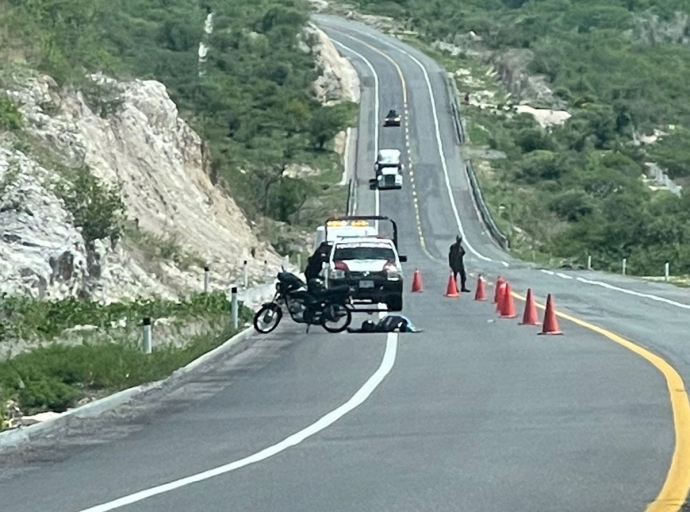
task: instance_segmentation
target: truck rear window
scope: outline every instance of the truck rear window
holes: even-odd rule
[[[390,247],[382,246],[349,246],[351,247],[336,246],[333,257],[333,261],[364,260],[384,260],[395,261],[396,259],[395,252]]]

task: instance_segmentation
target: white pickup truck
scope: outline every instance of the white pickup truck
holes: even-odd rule
[[[340,237],[334,240],[326,267],[325,283],[327,287],[347,285],[354,289],[353,303],[385,304],[388,311],[401,311],[403,307],[403,296],[404,282],[402,264],[407,261],[406,256],[399,255],[397,245],[397,225],[390,218],[383,216],[354,216],[337,219],[346,219],[350,222],[390,222],[392,229],[391,236],[378,233],[374,236]],[[329,239],[332,228],[328,224],[337,221],[329,219],[326,229]],[[367,312],[371,310],[357,308],[353,311]],[[379,230],[384,230],[380,225]]]

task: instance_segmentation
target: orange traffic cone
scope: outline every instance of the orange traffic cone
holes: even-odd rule
[[[504,293],[501,305],[500,318],[516,318],[517,314],[515,310],[514,302],[510,285],[506,282],[504,289]]]
[[[456,298],[460,296],[458,292],[456,281],[453,274],[451,273],[448,280],[447,289],[445,296],[447,297]]]
[[[412,286],[412,290],[411,290],[413,293],[418,292],[422,292],[422,284],[421,277],[420,273],[418,269],[415,269],[413,276]]]
[[[499,301],[501,297],[500,289],[501,285],[505,282],[503,278],[500,276],[498,276],[495,285],[494,298],[493,302],[497,304]]]
[[[526,303],[522,321],[519,325],[540,325],[538,318],[536,307],[533,297],[532,291],[530,287],[527,291]]]
[[[485,288],[483,276],[480,274],[478,278],[477,288],[476,291],[474,299],[476,301],[486,301],[487,299],[485,292]]]
[[[545,314],[545,318],[542,332],[537,334],[544,335],[560,335],[564,334],[559,330],[559,328],[555,312],[554,302],[550,293],[547,298],[546,309]]]
[[[501,281],[499,285],[497,282],[497,287],[496,292],[497,296],[496,303],[496,312],[500,314],[502,310],[507,282]]]

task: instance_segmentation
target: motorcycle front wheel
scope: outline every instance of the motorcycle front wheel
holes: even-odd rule
[[[277,328],[282,318],[282,310],[279,305],[275,303],[271,303],[263,306],[255,315],[253,321],[254,327],[257,332],[264,334],[270,333]]]
[[[331,305],[326,307],[321,316],[321,325],[328,333],[339,333],[345,331],[350,326],[352,319],[352,314],[350,309],[343,305]]]

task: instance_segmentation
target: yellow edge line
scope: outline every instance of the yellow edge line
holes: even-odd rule
[[[670,364],[660,357],[621,336],[603,328],[562,312],[556,312],[557,316],[597,333],[635,353],[649,362],[659,370],[665,377],[672,407],[675,433],[675,447],[670,467],[664,484],[657,498],[647,506],[646,512],[678,512],[685,503],[690,487],[690,405],[682,377],[678,373]],[[512,291],[513,297],[526,302],[526,297]],[[535,302],[535,305],[542,310],[545,306]]]

